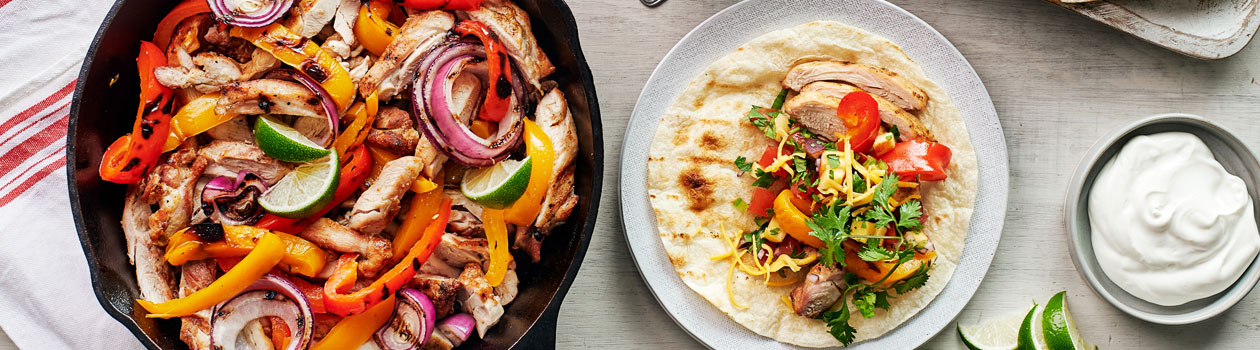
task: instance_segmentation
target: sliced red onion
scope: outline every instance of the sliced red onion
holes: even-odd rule
[[[465,313],[458,313],[447,317],[440,321],[436,326],[436,330],[454,346],[458,346],[468,339],[475,328],[475,321],[473,317]]]
[[[435,309],[430,299],[420,291],[412,288],[406,288],[399,291],[394,313],[388,322],[374,334],[375,342],[386,350],[402,350],[419,349],[430,337],[435,327]]]
[[[790,135],[794,142],[801,145],[809,156],[815,158],[820,157],[825,150],[825,146],[824,142],[814,137],[806,137],[801,132],[797,132]]]
[[[476,167],[488,166],[507,158],[510,153],[522,140],[525,95],[522,80],[514,70],[512,82],[513,95],[508,111],[494,136],[489,140],[477,136],[465,125],[457,120],[452,112],[450,99],[453,82],[472,59],[485,57],[484,47],[476,43],[465,41],[453,41],[441,45],[428,52],[419,67],[413,90],[413,114],[427,137],[442,153],[461,165]]]
[[[309,301],[294,285],[280,277],[268,273],[255,282],[242,293],[214,307],[211,320],[211,348],[226,350],[237,350],[237,340],[241,333],[249,322],[262,317],[277,317],[284,321],[290,332],[290,339],[285,349],[290,350],[306,349],[309,344],[313,329],[313,315]]]
[[[203,189],[201,196],[201,208],[204,214],[216,223],[230,225],[251,225],[258,222],[265,213],[265,211],[258,202],[258,198],[269,188],[261,178],[250,172],[240,171],[235,179],[223,175],[210,180]]]
[[[216,19],[227,24],[245,27],[261,27],[276,22],[292,7],[293,0],[207,0],[208,4]]]
[[[310,90],[317,95],[328,119],[328,128],[330,132],[319,140],[313,140],[323,146],[329,146],[333,139],[339,132],[340,109],[330,94],[317,80],[302,72],[288,67],[285,67],[268,73],[266,77],[291,80],[298,82]]]

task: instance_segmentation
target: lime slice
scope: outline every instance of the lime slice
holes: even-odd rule
[[[298,131],[290,126],[280,122],[267,115],[258,117],[254,130],[254,136],[257,144],[267,155],[279,160],[287,162],[307,162],[327,156],[331,151],[322,147],[309,139]]]
[[[962,340],[967,347],[972,350],[1013,350],[1017,348],[1019,331],[1022,322],[1026,317],[1027,312],[1019,311],[998,317],[981,323],[968,325],[959,324],[957,330]]]
[[[1042,317],[1042,310],[1045,308],[1039,308],[1035,305],[1026,315],[1019,329],[1017,350],[1046,350],[1047,348],[1041,329]]]
[[[333,199],[339,180],[340,166],[337,153],[334,151],[324,158],[302,164],[289,173],[259,198],[259,202],[264,209],[278,216],[289,218],[302,218],[315,214]]]
[[[532,160],[529,156],[522,160],[505,160],[492,166],[468,170],[461,183],[461,189],[464,195],[475,202],[489,208],[496,209],[503,209],[515,202],[524,192],[529,183],[532,166]]]
[[[1065,292],[1059,292],[1053,296],[1047,304],[1043,313],[1043,321],[1042,326],[1046,343],[1050,350],[1067,350],[1090,349],[1081,338],[1078,330],[1066,304],[1065,297]]]

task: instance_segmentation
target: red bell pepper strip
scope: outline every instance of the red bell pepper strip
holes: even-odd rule
[[[485,47],[487,59],[488,73],[488,82],[483,105],[479,114],[480,119],[497,122],[502,120],[507,112],[513,93],[510,80],[512,72],[510,60],[505,47],[488,27],[482,23],[477,21],[466,20],[461,22],[455,27],[455,31],[462,35],[472,35],[477,37]]]
[[[198,14],[211,12],[207,1],[203,0],[187,0],[174,7],[159,23],[153,37],[153,41],[161,50],[166,50],[173,35],[175,29],[183,20]]]
[[[315,214],[303,219],[293,219],[281,217],[268,213],[254,226],[281,232],[296,234],[300,232],[330,211],[338,206],[357,191],[366,180],[372,167],[372,158],[365,146],[358,146],[350,151],[350,158],[342,167],[338,185],[332,201]]]
[[[395,0],[396,3],[409,7],[422,10],[453,10],[472,11],[481,7],[482,0]]]
[[[897,143],[892,150],[878,157],[882,161],[888,164],[890,170],[895,172],[903,179],[912,179],[916,176],[923,181],[938,181],[948,178],[945,169],[949,166],[952,156],[952,152],[947,146],[935,142],[915,140]]]
[[[333,273],[324,286],[324,306],[329,313],[344,316],[361,313],[391,296],[409,281],[425,263],[441,240],[451,213],[451,198],[441,201],[438,217],[427,226],[421,239],[400,262],[370,285],[352,293],[349,290],[354,286],[357,278],[356,254],[344,254],[339,260]]]
[[[870,94],[862,91],[856,91],[847,94],[842,98],[837,108],[837,115],[843,122],[847,129],[846,136],[853,151],[857,153],[864,153],[869,150],[879,133],[880,121],[878,109],[878,104]]]
[[[141,41],[140,50],[137,62],[141,86],[140,103],[132,133],[124,136],[111,144],[104,154],[99,169],[102,180],[123,184],[130,184],[140,181],[157,162],[169,133],[173,108],[173,91],[157,82],[153,72],[154,67],[166,66],[167,61],[161,50],[151,42]]]

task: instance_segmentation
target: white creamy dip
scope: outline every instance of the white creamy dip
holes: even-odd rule
[[[1225,290],[1239,278],[1260,251],[1260,238],[1250,196],[1242,179],[1227,172],[1199,138],[1189,133],[1170,132],[1134,137],[1102,168],[1089,193],[1089,211],[1093,246],[1097,260],[1107,277],[1132,295],[1158,305],[1172,306],[1207,297]]]

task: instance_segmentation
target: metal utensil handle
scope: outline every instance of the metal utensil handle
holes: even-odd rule
[[[640,0],[640,2],[644,5],[648,7],[654,7],[658,6],[664,2],[666,0]]]

